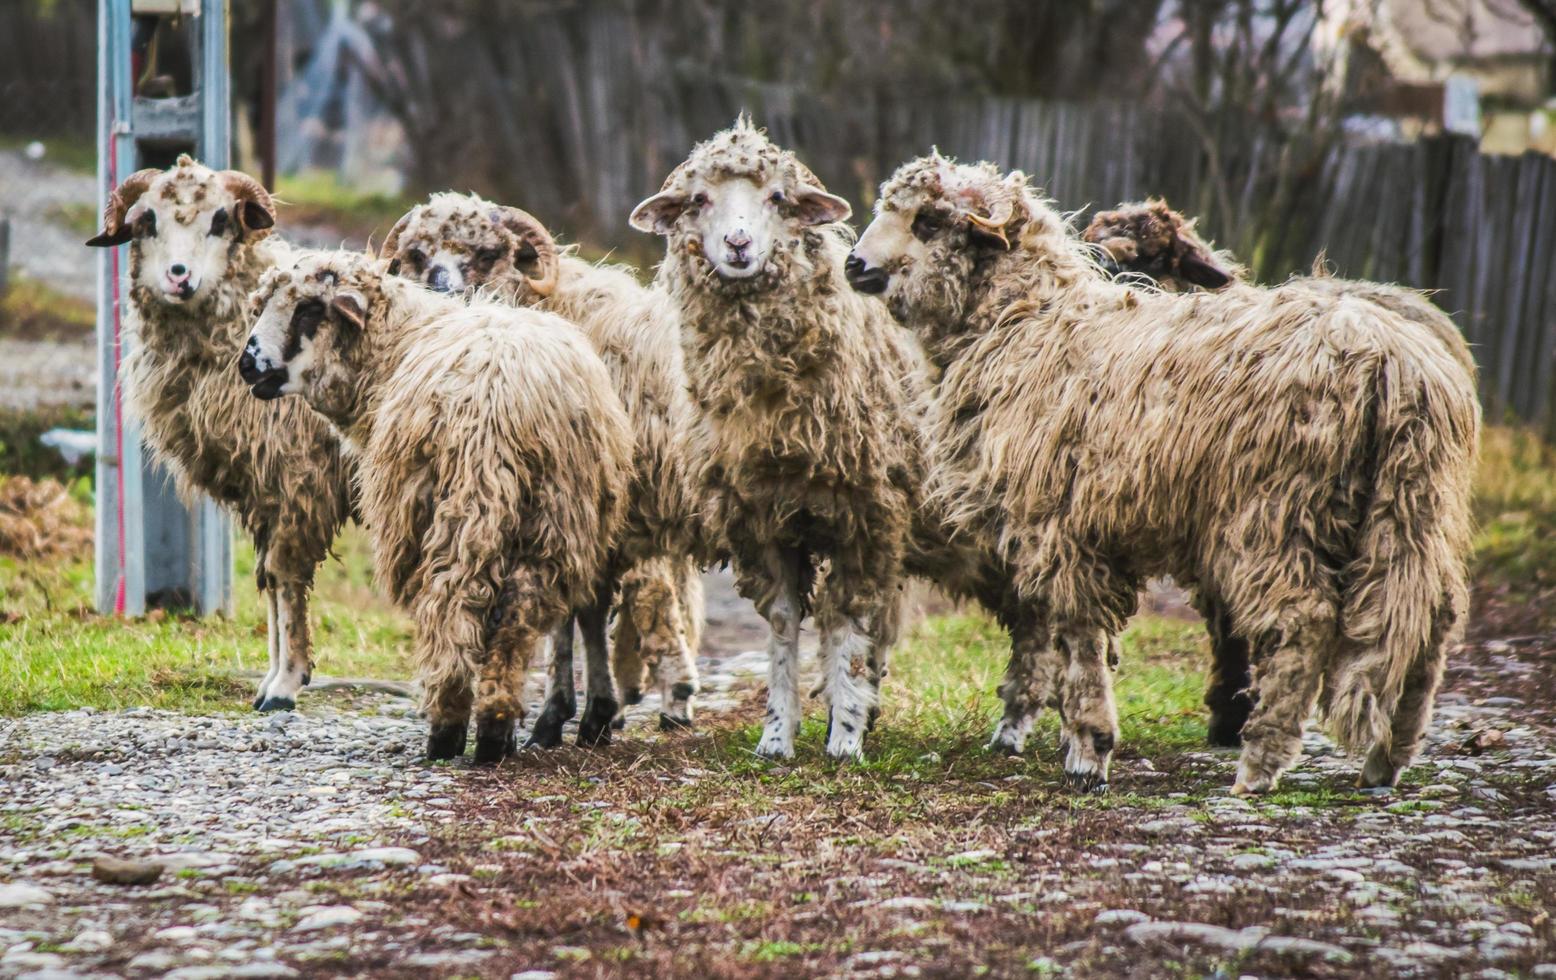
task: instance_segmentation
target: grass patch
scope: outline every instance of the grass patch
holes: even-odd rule
[[[95,329],[95,306],[91,301],[66,295],[34,279],[13,273],[9,289],[0,301],[0,335],[16,339],[32,339],[78,340],[91,337]],[[82,237],[89,236],[93,230],[89,227]]]
[[[1484,432],[1477,482],[1476,512],[1479,523],[1476,545],[1476,558],[1481,579],[1488,585],[1510,588],[1515,601],[1556,586],[1556,450],[1525,429],[1489,426]]]
[[[0,137],[0,150],[22,150],[33,142],[41,142],[45,149],[41,163],[57,166],[82,174],[95,174],[97,167],[97,149],[93,138],[60,137],[37,139],[25,136],[5,135]]]
[[[284,228],[291,224],[325,224],[337,227],[344,236],[380,242],[397,220],[418,202],[410,196],[366,192],[343,185],[335,174],[325,171],[308,171],[295,175],[278,177],[275,193],[279,211],[278,224]]]
[[[263,607],[253,582],[252,547],[241,543],[235,573],[235,616],[196,619],[156,612],[138,619],[121,619],[92,613],[92,569],[89,557],[51,566],[40,579],[40,564],[0,558],[0,646],[0,715],[88,706],[115,709],[141,705],[194,712],[245,710],[255,682],[237,675],[242,669],[263,671],[267,661]],[[317,669],[323,674],[386,677],[408,677],[409,634],[406,621],[370,587],[370,546],[363,533],[353,527],[337,543],[338,557],[321,566],[313,604]]]

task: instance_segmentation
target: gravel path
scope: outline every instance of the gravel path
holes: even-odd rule
[[[299,714],[193,717],[147,710],[39,714],[0,723],[0,977],[114,976],[195,978],[359,974],[504,976],[526,967],[564,970],[584,954],[559,939],[531,948],[467,917],[472,895],[514,902],[513,892],[481,886],[497,848],[560,840],[592,803],[589,757],[576,749],[559,764],[574,792],[523,799],[516,833],[450,857],[449,835],[488,778],[460,765],[428,765],[419,758],[424,729],[408,702],[385,693],[316,693]],[[1516,697],[1445,691],[1423,761],[1405,790],[1316,805],[1213,796],[1208,803],[1172,803],[1171,788],[1207,780],[1230,786],[1234,755],[1190,752],[1162,773],[1150,759],[1121,758],[1113,785],[1124,806],[1088,812],[1044,806],[929,821],[912,860],[874,858],[870,849],[824,847],[813,855],[831,890],[863,937],[913,937],[927,927],[1046,937],[1043,971],[1076,962],[1085,976],[1164,959],[1228,958],[1335,975],[1451,975],[1556,977],[1550,908],[1556,900],[1556,737]],[[710,715],[737,709],[759,683],[766,657],[748,648],[762,629],[722,576],[709,580],[710,618],[702,710]],[[857,952],[828,968],[851,976],[957,972],[936,955],[978,960],[978,945],[949,950]],[[1290,789],[1341,787],[1355,765],[1312,733],[1303,765],[1286,777]],[[726,854],[755,879],[789,874],[725,851],[731,830],[692,824],[656,853]],[[96,881],[93,862],[104,856],[163,865],[155,883],[138,887]],[[657,741],[653,697],[633,709],[625,738]],[[1004,793],[1038,789],[1015,762]],[[1128,795],[1165,793],[1167,803],[1132,809]],[[669,890],[667,904],[696,903],[696,890]]]
[[[29,161],[20,150],[0,150],[0,211],[11,219],[11,264],[25,276],[45,283],[63,294],[89,300],[95,296],[95,254],[81,243],[85,238],[61,219],[62,213],[84,206],[96,207],[95,178],[54,165],[47,160]]]

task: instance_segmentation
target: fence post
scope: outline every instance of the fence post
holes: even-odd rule
[[[8,215],[0,214],[0,300],[4,299],[8,293],[9,288],[10,230],[10,219]]]

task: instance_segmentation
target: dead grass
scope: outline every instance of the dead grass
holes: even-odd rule
[[[95,308],[91,302],[65,295],[36,280],[13,274],[9,290],[0,301],[0,335],[16,339],[37,340],[75,340],[91,336],[95,328]]]

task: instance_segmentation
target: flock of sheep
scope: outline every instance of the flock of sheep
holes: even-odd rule
[[[580,744],[607,742],[622,705],[657,684],[666,729],[691,724],[702,567],[725,560],[771,629],[767,713],[758,753],[789,758],[802,712],[797,659],[801,620],[815,617],[832,757],[859,757],[873,722],[907,576],[983,605],[1009,633],[1012,647],[992,748],[1018,754],[1043,707],[1058,709],[1069,784],[1104,788],[1118,730],[1112,687],[1119,635],[1147,576],[1169,574],[1193,588],[1212,628],[1211,741],[1243,746],[1234,792],[1266,792],[1299,755],[1301,724],[1317,705],[1347,748],[1363,753],[1362,784],[1393,785],[1420,743],[1449,647],[1465,621],[1470,482],[1480,428],[1474,367],[1460,334],[1420,293],[1318,277],[1254,287],[1160,203],[1102,214],[1082,238],[1019,174],[931,155],[905,165],[883,185],[873,221],[856,243],[848,204],[745,118],[696,148],[629,220],[668,243],[654,283],[577,258],[529,213],[466,195],[439,193],[400,219],[377,254],[295,249],[272,236],[274,204],[253,179],[181,158],[173,169],[138,171],[113,192],[95,246],[130,245],[132,347],[122,368],[125,400],[184,493],[205,492],[228,507],[255,541],[259,584],[268,601],[270,667],[254,706],[289,710],[312,669],[307,599],[316,568],[348,516],[370,529],[379,580],[413,617],[432,759],[463,754],[472,713],[478,762],[515,752],[525,674],[543,642],[554,648],[548,694],[528,741],[553,747],[576,710],[571,653],[576,622],[587,660]]]

